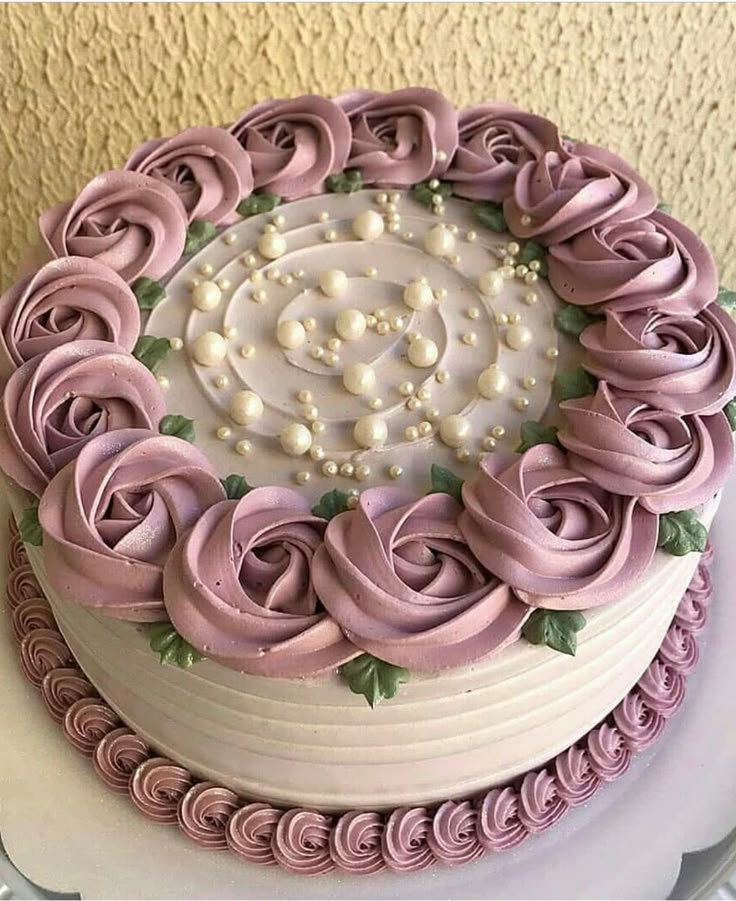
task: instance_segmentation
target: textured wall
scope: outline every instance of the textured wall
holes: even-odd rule
[[[734,157],[736,110],[736,6],[725,4],[317,4],[8,4],[0,6],[0,278],[6,286],[25,245],[35,237],[35,217],[42,208],[71,195],[96,172],[121,164],[130,149],[143,139],[196,123],[225,122],[256,100],[310,90],[331,94],[355,85],[387,89],[415,83],[438,87],[460,105],[492,97],[510,99],[557,120],[567,134],[610,145],[635,162],[681,218],[703,233],[722,265],[724,281],[736,286],[736,260],[728,255],[736,225]]]

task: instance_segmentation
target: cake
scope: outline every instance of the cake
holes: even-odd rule
[[[119,169],[98,176],[38,220],[43,254],[0,298],[0,460],[14,517],[8,599],[23,668],[74,746],[92,758],[98,776],[156,822],[175,824],[199,844],[305,873],[411,871],[503,850],[550,826],[627,769],[632,754],[651,744],[682,701],[710,594],[708,530],[732,462],[736,386],[734,293],[720,289],[712,255],[627,162],[604,148],[565,136],[546,118],[498,101],[459,111],[436,90],[411,89],[260,102],[227,127],[197,127],[141,145]]]

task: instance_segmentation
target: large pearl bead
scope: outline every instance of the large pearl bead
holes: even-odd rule
[[[436,343],[430,338],[419,337],[408,345],[408,357],[411,364],[416,367],[421,368],[429,367],[435,364],[438,358],[438,349]]]
[[[451,414],[443,419],[440,424],[440,438],[446,445],[452,448],[458,448],[465,444],[471,433],[471,427],[469,421],[463,416],[459,414]]]
[[[479,278],[478,282],[480,291],[486,295],[497,296],[502,293],[504,286],[504,280],[503,276],[499,270],[490,270],[482,273]]]
[[[283,348],[290,349],[295,349],[303,345],[306,339],[306,332],[302,323],[297,320],[283,320],[277,324],[276,336],[278,342]]]
[[[508,327],[505,338],[507,345],[514,350],[522,350],[526,348],[532,343],[533,337],[532,330],[522,324],[513,324]]]
[[[434,295],[432,290],[428,283],[420,281],[412,281],[406,287],[404,291],[403,298],[406,305],[417,311],[421,311],[430,307],[434,300]]]
[[[277,232],[269,232],[260,236],[258,243],[258,251],[265,258],[273,260],[279,258],[286,252],[287,247],[285,237]]]
[[[510,386],[510,380],[507,374],[496,365],[492,365],[480,373],[477,384],[479,392],[485,398],[492,399],[502,395],[507,392]]]
[[[374,370],[367,364],[361,362],[357,362],[348,366],[343,373],[343,383],[345,387],[351,394],[358,395],[365,395],[370,393],[374,390],[376,383],[376,378]]]
[[[262,416],[264,409],[264,405],[260,396],[251,390],[243,390],[235,393],[231,399],[230,408],[230,417],[237,423],[243,425],[247,425],[254,421]]]
[[[209,281],[203,281],[196,286],[192,292],[192,300],[195,307],[202,311],[210,311],[216,308],[220,304],[222,293],[220,288],[215,282]]]
[[[359,418],[356,422],[354,428],[354,439],[359,446],[366,448],[373,448],[381,446],[386,442],[388,435],[388,428],[384,419],[380,416],[371,414]]]
[[[309,429],[304,425],[300,423],[291,423],[282,430],[279,436],[280,443],[283,450],[287,455],[296,457],[304,454],[310,449],[312,442],[312,435]]]
[[[369,209],[357,215],[353,220],[352,225],[352,229],[355,236],[362,240],[371,241],[376,239],[382,235],[384,231],[384,222],[382,216],[374,210]]]
[[[364,335],[367,325],[365,316],[359,309],[347,309],[340,311],[336,318],[335,329],[338,335],[345,340],[350,341],[359,339]]]
[[[455,238],[452,232],[442,224],[439,224],[430,229],[425,236],[424,245],[426,252],[433,256],[445,257],[451,255],[455,248]]]
[[[194,360],[201,365],[208,366],[213,366],[219,364],[225,359],[227,352],[226,340],[218,332],[208,331],[199,336],[193,343],[191,350]]]
[[[322,271],[319,276],[319,283],[322,293],[329,297],[338,297],[342,295],[347,291],[348,283],[348,279],[346,273],[342,270],[336,269]]]

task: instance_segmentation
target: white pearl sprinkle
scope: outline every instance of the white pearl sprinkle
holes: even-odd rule
[[[249,277],[250,283],[258,283],[264,280],[263,272],[259,270],[255,270],[250,273]]]
[[[341,296],[347,291],[348,285],[348,279],[346,273],[340,269],[332,269],[322,271],[319,276],[319,281],[320,289],[324,295],[333,298]]]
[[[431,422],[426,420],[419,423],[418,427],[419,435],[423,437],[429,437],[433,432],[433,428]]]
[[[318,360],[322,360],[324,356],[325,352],[323,347],[319,346],[315,346],[311,351],[311,355],[313,359]]]
[[[549,347],[546,351],[546,357],[550,360],[556,360],[559,356],[559,350],[554,347]]]
[[[503,265],[498,271],[505,280],[510,280],[514,278],[515,272],[513,266],[509,265]]]
[[[541,268],[541,263],[538,259],[534,259],[529,262],[529,269],[531,272],[538,273]]]
[[[477,320],[480,315],[480,310],[476,307],[470,307],[467,311],[467,315],[469,319],[473,320]]]
[[[280,270],[276,267],[270,269],[266,272],[266,276],[267,280],[274,282],[279,280],[281,274]]]
[[[430,229],[425,236],[424,243],[425,250],[432,256],[445,257],[451,256],[455,248],[455,238],[451,231],[442,225],[437,225]]]
[[[354,474],[355,469],[354,465],[348,462],[344,462],[346,463],[341,464],[339,470],[340,473],[343,477],[352,478]]]
[[[434,295],[432,290],[426,281],[413,281],[408,283],[404,290],[403,297],[404,303],[412,309],[418,311],[425,310],[432,306],[434,299]]]
[[[258,245],[259,253],[266,258],[273,260],[279,258],[286,252],[287,248],[286,240],[283,235],[274,232],[264,234],[259,238]]]
[[[528,408],[530,403],[527,397],[520,396],[516,399],[515,404],[518,410],[522,411]]]
[[[293,282],[293,278],[290,274],[286,274],[281,277],[279,281],[282,286],[290,286]]]
[[[408,358],[410,363],[414,366],[420,368],[426,368],[434,365],[438,358],[439,352],[436,344],[431,338],[418,338],[410,344],[408,350]]]
[[[243,255],[240,259],[241,263],[248,267],[253,267],[257,265],[257,259],[255,255],[249,252]]]
[[[379,335],[384,336],[388,335],[391,329],[389,321],[381,321],[377,323],[376,330]]]
[[[392,479],[399,479],[403,472],[403,469],[400,465],[392,464],[388,470],[389,477]]]
[[[353,432],[354,441],[361,447],[368,448],[375,448],[385,444],[388,436],[388,427],[386,421],[380,416],[372,414],[361,417],[356,421]]]
[[[510,383],[508,375],[496,365],[492,365],[480,373],[477,384],[479,392],[484,398],[491,399],[502,395],[509,389]]]
[[[334,461],[326,461],[322,467],[322,474],[328,477],[333,477],[337,475],[339,471],[338,464]]]
[[[368,405],[372,410],[377,411],[383,409],[383,400],[379,397],[371,399]]]
[[[497,425],[492,427],[490,431],[492,436],[497,439],[501,439],[505,436],[506,432],[505,427],[501,425]]]
[[[340,359],[339,354],[331,351],[325,354],[324,359],[325,364],[329,367],[334,367],[338,364]]]
[[[195,361],[201,365],[208,366],[219,364],[225,359],[227,352],[227,346],[224,337],[217,332],[209,331],[199,336],[192,344],[192,355]]]
[[[520,218],[520,224],[525,227],[531,225],[533,219],[527,214],[522,214]]]
[[[504,282],[503,276],[500,270],[488,270],[481,274],[478,281],[479,288],[482,293],[489,296],[498,296],[503,292]]]
[[[303,321],[303,326],[307,332],[311,332],[315,330],[317,326],[317,320],[313,317],[306,317]]]
[[[422,386],[417,392],[417,397],[422,401],[426,401],[431,399],[431,389],[427,386]]]
[[[219,440],[226,440],[231,437],[232,432],[230,428],[226,426],[222,426],[216,430],[216,435]]]
[[[304,418],[309,422],[313,422],[319,419],[319,410],[317,406],[310,403],[304,405],[303,411]]]
[[[202,263],[199,267],[199,271],[203,276],[208,277],[212,275],[214,271],[214,267],[209,263]]]
[[[317,220],[320,222],[325,222],[329,220],[329,215],[328,211],[321,211],[317,216]]]
[[[372,241],[378,238],[383,234],[385,226],[384,221],[380,214],[370,208],[357,215],[352,222],[352,229],[354,234],[358,239],[366,241]]]
[[[297,320],[283,320],[278,323],[276,331],[276,338],[281,347],[292,350],[301,347],[304,343],[306,339],[306,331],[302,323]]]
[[[267,292],[263,289],[258,289],[252,293],[252,299],[257,303],[261,304],[267,302],[268,298]]]
[[[405,381],[399,384],[398,390],[400,394],[407,397],[412,395],[414,392],[414,384],[410,381]]]
[[[483,449],[487,451],[493,451],[496,447],[496,440],[492,437],[487,437],[483,439],[482,444]]]
[[[333,336],[328,339],[327,344],[328,349],[333,351],[337,351],[341,349],[342,345],[341,339]]]
[[[249,454],[252,450],[252,443],[247,439],[242,439],[237,442],[235,446],[235,451],[239,454],[243,456]]]
[[[374,267],[367,267],[364,272],[365,276],[369,278],[375,278],[377,275],[377,269]]]
[[[516,313],[512,313],[508,314],[508,324],[517,324],[521,322],[521,318],[520,314]]]
[[[245,344],[241,347],[240,354],[244,359],[248,359],[253,357],[255,353],[255,346],[252,344]]]
[[[360,396],[372,392],[375,387],[376,381],[375,371],[366,363],[358,362],[348,366],[343,373],[343,383],[346,389],[352,394]]]
[[[532,271],[526,275],[524,279],[525,283],[530,285],[535,284],[538,280],[538,272]]]
[[[476,231],[472,230],[469,230],[466,234],[466,240],[471,243],[474,243],[477,239],[477,235]]]
[[[215,378],[214,382],[215,386],[219,389],[223,389],[229,386],[229,380],[228,376],[224,374],[220,374]]]
[[[407,402],[406,405],[409,410],[414,411],[422,408],[422,402],[416,397],[410,397]]]
[[[310,449],[310,457],[315,461],[319,461],[324,460],[325,454],[324,448],[318,445],[313,445]]]
[[[410,426],[405,429],[405,437],[407,441],[416,441],[419,436],[419,432],[417,426]]]
[[[527,305],[535,305],[538,301],[538,294],[534,291],[530,291],[525,294],[524,300]]]
[[[349,494],[347,499],[346,504],[348,510],[353,510],[357,508],[359,502],[359,498],[355,495]]]
[[[465,345],[470,346],[475,346],[477,343],[477,334],[474,332],[467,332],[462,337],[462,341]]]
[[[284,427],[279,436],[279,440],[283,451],[290,456],[300,456],[309,451],[312,444],[312,436],[309,429],[304,425],[300,423],[293,422]]]
[[[364,481],[370,476],[371,472],[370,466],[366,464],[360,464],[355,467],[354,475],[357,481]]]
[[[457,449],[455,454],[456,458],[459,462],[468,462],[471,457],[471,453],[466,447],[462,447]]]
[[[224,234],[222,239],[225,244],[229,246],[233,245],[236,241],[237,238],[235,234],[230,232]]]
[[[353,341],[358,340],[363,337],[367,327],[366,318],[362,311],[353,308],[340,311],[335,320],[335,330],[341,338],[347,341]]]
[[[164,375],[157,375],[156,379],[160,387],[165,391],[170,387],[170,382],[168,378]]]
[[[238,333],[237,327],[233,326],[226,326],[223,330],[223,334],[225,338],[231,340],[237,337]]]
[[[530,390],[536,386],[537,382],[536,378],[533,376],[525,376],[522,381],[522,385],[526,390]]]
[[[435,406],[426,410],[425,413],[426,418],[431,422],[435,421],[440,417],[440,412]]]
[[[376,195],[375,201],[380,205],[383,205],[387,203],[388,198],[386,192],[381,192]]]
[[[450,374],[447,370],[441,369],[437,371],[435,376],[436,380],[441,384],[449,382],[450,378]]]
[[[335,229],[328,229],[324,235],[324,240],[329,243],[333,242],[337,240],[337,233]]]
[[[221,291],[225,291],[230,289],[231,283],[229,279],[225,278],[217,279],[216,283],[221,290]]]
[[[196,285],[192,291],[192,301],[194,306],[201,311],[210,311],[215,309],[220,303],[222,294],[221,288],[217,283],[206,280]]]
[[[300,485],[305,485],[310,479],[310,473],[307,471],[297,471],[295,478],[296,482]]]
[[[231,399],[229,413],[230,417],[237,423],[241,425],[248,425],[261,417],[264,411],[264,405],[260,396],[256,393],[250,390],[243,390],[235,393]]]
[[[440,424],[440,438],[446,445],[453,448],[460,448],[470,436],[471,428],[469,421],[460,414],[451,414],[443,419]]]
[[[179,337],[171,337],[169,341],[170,346],[173,351],[179,351],[183,349],[184,341]]]
[[[496,324],[501,325],[507,324],[509,320],[508,319],[508,315],[504,313],[498,313],[495,318]]]
[[[528,347],[532,343],[533,334],[530,328],[520,324],[516,323],[508,326],[505,337],[506,343],[512,350],[522,350]]]

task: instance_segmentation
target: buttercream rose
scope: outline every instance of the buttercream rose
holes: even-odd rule
[[[172,137],[147,141],[134,152],[125,165],[126,169],[154,177],[171,187],[179,197],[187,213],[188,221],[207,220],[217,225],[231,223],[239,219],[235,209],[241,200],[249,196],[253,188],[253,175],[249,156],[237,140],[224,129],[213,127],[192,127]]]
[[[579,233],[570,241],[551,247],[549,255],[549,279],[557,294],[571,303],[584,306],[599,305],[620,312],[641,310],[649,306],[674,315],[695,315],[715,299],[718,287],[717,269],[710,252],[700,239],[684,225],[660,210],[633,221],[609,220]]]
[[[600,382],[595,395],[563,402],[564,424],[557,437],[569,452],[572,466],[609,491],[639,499],[642,507],[655,513],[689,509],[708,500],[723,486],[733,461],[733,437],[728,423],[722,412],[711,416],[683,416],[653,407],[632,396],[616,394],[605,382]]]
[[[451,165],[443,177],[453,182],[453,193],[464,198],[502,202],[513,193],[516,176],[521,166],[532,160],[539,160],[546,151],[559,151],[561,147],[557,127],[547,119],[519,109],[511,104],[499,103],[488,103],[460,111],[458,121],[458,146]]]
[[[140,429],[125,429],[98,436],[83,447],[76,459],[54,477],[42,496],[38,515],[44,532],[44,564],[51,587],[64,599],[118,618],[137,621],[159,621],[167,617],[163,602],[163,566],[176,541],[209,507],[225,498],[222,487],[206,457],[188,442]]]
[[[347,167],[361,169],[364,183],[406,186],[443,175],[451,161],[458,143],[457,113],[451,103],[440,93],[426,88],[408,88],[388,93],[364,90],[353,91],[339,96],[336,101],[348,115],[352,129],[352,141]]]
[[[710,414],[719,411],[736,393],[736,323],[716,304],[711,304],[696,317],[671,315],[651,310],[628,313],[607,312],[605,321],[593,323],[579,337],[587,352],[585,367],[599,379],[606,381],[615,388],[634,393],[642,400],[661,409],[683,414],[696,412]]]
[[[109,341],[128,351],[132,350],[139,335],[140,317],[137,301],[127,284],[111,269],[93,260],[76,257],[69,257],[49,262],[34,274],[20,280],[0,296],[0,375],[6,377],[25,362],[71,341],[93,339]]]
[[[83,446],[97,436],[121,428],[155,429],[167,410],[162,392],[154,376],[144,365],[122,349],[102,341],[77,341],[55,348],[43,356],[34,358],[15,371],[7,382],[0,406],[0,460],[4,472],[24,488],[40,497],[51,478],[77,455]]]
[[[264,189],[287,200],[291,200],[322,192],[326,177],[345,169],[350,145],[350,125],[343,110],[331,100],[314,95],[306,95],[292,100],[274,99],[258,104],[238,119],[229,129],[249,155],[252,164],[255,189]]]
[[[114,270],[129,284],[142,276],[157,279],[165,275],[181,258],[186,238],[187,215],[181,200],[169,186],[157,179],[134,172],[113,170],[100,175],[89,182],[74,201],[63,203],[41,214],[39,224],[44,241],[55,257],[76,256],[92,258]]]
[[[195,647],[226,666],[239,671],[274,677],[303,677],[335,668],[359,653],[319,603],[313,581],[313,559],[324,532],[324,521],[311,514],[308,502],[289,488],[269,487],[252,490],[239,501],[226,501],[207,510],[188,534],[176,545],[165,568],[164,593],[168,614],[179,632]]]
[[[396,488],[373,488],[362,492],[357,509],[333,518],[327,528],[324,545],[317,551],[314,574],[315,585],[321,600],[356,646],[388,662],[418,670],[436,670],[461,665],[484,656],[515,640],[528,611],[497,578],[490,575],[475,559],[456,523],[461,507],[450,495],[434,494],[413,500]]]
[[[611,494],[582,473],[572,469],[564,452],[551,445],[536,445],[520,456],[489,454],[483,460],[477,475],[462,486],[465,509],[458,523],[471,549],[487,569],[509,584],[527,604],[554,609],[586,609],[614,600],[635,584],[649,566],[657,546],[658,518],[637,504],[636,499]]]
[[[635,220],[652,212],[656,206],[656,198],[653,191],[635,170],[615,154],[594,145],[578,144],[574,155],[564,150],[545,152],[541,158],[525,163],[518,172],[513,194],[504,201],[504,216],[514,235],[524,238],[535,238],[546,245],[561,242],[586,229],[615,217],[622,221]]]

